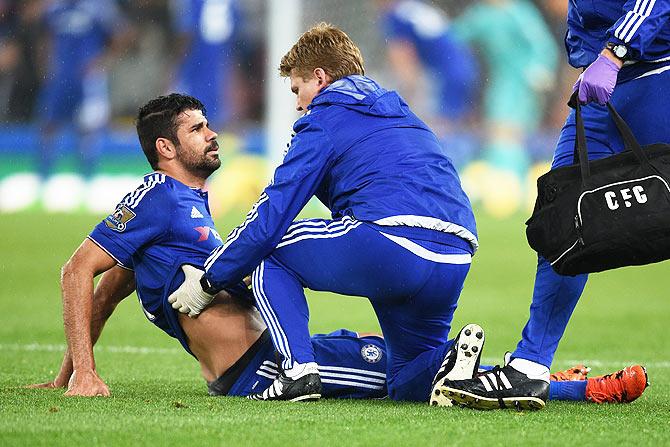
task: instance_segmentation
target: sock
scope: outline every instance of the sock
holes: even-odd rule
[[[581,380],[579,381],[574,381],[550,382],[549,396],[549,400],[579,401],[585,401],[586,399],[585,393],[588,380]]]
[[[314,362],[303,363],[303,364],[295,362],[293,367],[283,372],[288,377],[295,380],[309,374],[319,373],[318,368],[318,364]]]
[[[539,380],[550,381],[549,375],[550,375],[549,369],[545,366],[525,359],[519,358],[513,358],[508,365],[520,372],[526,374],[529,378]]]

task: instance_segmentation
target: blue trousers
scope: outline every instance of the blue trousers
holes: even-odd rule
[[[586,284],[588,275],[562,276],[555,273],[544,258],[539,258],[529,319],[522,333],[522,338],[513,354],[514,358],[524,358],[550,367],[559,342]],[[610,101],[629,126],[642,146],[660,142],[670,143],[670,70],[660,73],[642,77],[617,85]],[[600,159],[620,152],[624,149],[622,140],[605,106],[590,104],[582,107],[589,159]],[[575,138],[575,114],[573,110],[568,117],[559,138],[551,169],[572,164]]]
[[[420,236],[408,229],[413,238],[402,237],[402,231],[397,228],[386,230],[371,224],[346,217],[339,220],[310,219],[294,223],[272,254],[261,263],[252,276],[252,285],[258,307],[268,327],[275,347],[282,357],[282,368],[289,369],[296,363],[315,362],[315,355],[308,328],[309,312],[303,288],[369,298],[385,337],[387,361],[387,384],[389,396],[397,400],[426,400],[430,392],[430,383],[451,344],[447,339],[452,319],[462,287],[470,266],[471,255],[458,237],[427,230]],[[424,236],[434,234],[437,241]]]

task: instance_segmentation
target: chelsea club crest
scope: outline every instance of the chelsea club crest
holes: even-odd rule
[[[361,348],[361,354],[364,360],[369,363],[378,363],[381,359],[383,354],[381,350],[378,346],[371,344],[367,344]]]

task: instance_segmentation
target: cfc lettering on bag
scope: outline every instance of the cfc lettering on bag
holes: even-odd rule
[[[607,191],[605,194],[605,199],[609,208],[612,210],[615,210],[619,208],[618,202],[615,197],[616,197],[616,194],[612,191]]]
[[[647,201],[647,197],[645,193],[644,195],[644,190],[642,186],[637,185],[632,188],[632,189],[636,199],[640,204],[648,202]]]
[[[633,203],[631,199],[635,199],[637,203],[641,204],[646,203],[648,199],[643,187],[639,185],[637,185],[632,188],[625,188],[620,190],[619,192],[624,204],[627,208],[631,207]],[[614,210],[618,209],[620,207],[616,192],[612,191],[607,191],[605,194],[605,200],[609,209]]]

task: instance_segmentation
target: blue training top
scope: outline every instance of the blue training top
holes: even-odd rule
[[[167,297],[185,280],[180,268],[182,264],[190,264],[201,268],[211,251],[222,244],[222,239],[215,229],[209,208],[206,192],[190,187],[162,173],[153,173],[145,176],[144,181],[136,190],[126,195],[113,213],[96,226],[88,237],[116,260],[118,265],[135,273],[137,295],[147,318],[172,337],[178,338],[184,348],[190,353],[183,333],[177,319],[177,313],[167,301]]]
[[[252,208],[244,222],[229,235],[224,245],[215,250],[205,264],[207,278],[214,287],[224,287],[237,282],[250,272],[273,251],[296,216],[313,195],[329,208],[334,219],[346,216],[380,225],[428,228],[437,233],[455,235],[466,241],[473,253],[478,246],[474,216],[469,201],[462,188],[456,171],[431,130],[416,116],[395,92],[385,90],[370,78],[354,75],[337,80],[318,94],[308,108],[308,112],[292,126],[295,132],[282,164],[276,169],[273,180]]]
[[[567,31],[565,42],[570,64],[577,68],[586,67],[592,63],[608,42],[626,45],[629,49],[631,59],[638,62],[624,66],[619,74],[618,81],[623,82],[641,75],[647,72],[670,65],[670,0],[570,0],[568,4]]]

